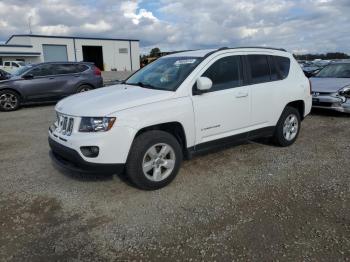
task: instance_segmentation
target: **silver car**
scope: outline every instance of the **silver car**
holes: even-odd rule
[[[312,85],[313,99],[313,108],[322,108],[329,109],[341,112],[350,113],[350,62],[338,62],[329,65],[324,68],[318,74],[310,79]]]

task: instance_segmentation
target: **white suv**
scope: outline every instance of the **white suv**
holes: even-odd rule
[[[281,49],[251,48],[223,48],[216,50],[202,50],[177,53],[161,58],[138,71],[121,84],[75,95],[64,99],[56,105],[57,120],[49,129],[49,141],[53,159],[62,166],[80,172],[116,173],[124,171],[131,181],[140,188],[150,190],[163,187],[172,181],[178,172],[183,158],[189,159],[194,155],[215,147],[231,145],[241,141],[261,137],[271,137],[279,146],[288,146],[294,143],[300,131],[301,121],[311,111],[312,99],[309,81],[292,55]]]

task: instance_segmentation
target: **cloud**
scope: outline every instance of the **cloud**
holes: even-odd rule
[[[28,22],[30,18],[33,34],[90,36],[140,39],[143,52],[148,52],[152,47],[157,46],[164,50],[172,50],[206,48],[225,46],[233,46],[258,45],[282,47],[291,51],[312,52],[342,51],[350,53],[350,48],[348,44],[350,39],[350,0],[203,0],[199,1],[187,0],[121,0],[117,1],[113,0],[88,1],[84,0],[1,0],[0,5],[0,41],[5,41],[11,34],[28,33]]]

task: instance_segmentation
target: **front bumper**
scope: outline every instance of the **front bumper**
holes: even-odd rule
[[[349,113],[350,113],[350,99],[345,99],[347,98],[339,96],[336,94],[322,94],[314,93],[313,96],[313,105],[312,103],[313,108],[317,108],[328,109],[340,112]]]
[[[82,173],[115,174],[119,174],[123,172],[125,164],[106,164],[94,163],[88,162],[83,159],[78,152],[55,141],[50,137],[48,139],[51,150],[50,155],[53,161],[60,167],[66,170]]]

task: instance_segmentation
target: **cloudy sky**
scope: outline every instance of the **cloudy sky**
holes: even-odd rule
[[[152,47],[157,46],[164,50],[192,49],[225,46],[262,45],[287,48],[291,52],[319,52],[340,51],[350,53],[350,0],[196,0],[100,0],[0,0],[0,42],[6,41],[10,35],[28,33],[28,21],[31,20],[33,34],[85,36],[140,39],[143,52],[148,52]]]

